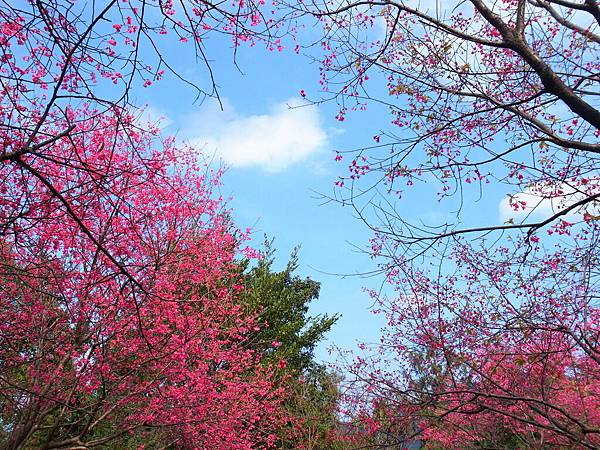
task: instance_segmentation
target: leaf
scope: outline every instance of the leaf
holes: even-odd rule
[[[521,357],[520,357],[516,359],[515,362],[518,366],[523,366],[525,364],[525,360]]]

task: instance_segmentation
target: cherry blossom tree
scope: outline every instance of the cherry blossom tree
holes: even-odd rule
[[[233,46],[261,43],[278,50],[277,26],[263,3],[212,4],[204,2],[141,1],[71,2],[39,0],[0,3],[0,280],[0,439],[3,448],[77,448],[141,446],[207,448],[272,448],[278,430],[288,421],[280,406],[286,391],[273,379],[272,370],[248,344],[248,336],[259,324],[241,309],[238,299],[243,284],[237,268],[244,234],[234,229],[221,198],[212,194],[221,174],[211,172],[193,149],[176,147],[172,139],[162,138],[155,126],[144,124],[130,99],[133,89],[144,89],[168,75],[181,78],[201,95],[218,96],[203,42],[209,33],[230,36]],[[188,45],[205,67],[207,84],[183,79],[164,49],[173,43]]]
[[[600,118],[596,105],[597,61],[595,57],[600,38],[595,34],[599,9],[595,2],[511,1],[488,4],[483,1],[465,2],[438,10],[411,7],[405,2],[364,2],[323,5],[314,13],[321,16],[329,33],[322,46],[327,49],[322,68],[322,84],[341,105],[338,119],[343,120],[348,111],[379,103],[390,109],[394,129],[381,131],[373,137],[374,145],[358,150],[349,163],[349,175],[340,178],[339,200],[354,203],[359,214],[367,190],[376,187],[382,192],[401,196],[411,186],[425,181],[434,186],[440,199],[456,200],[457,220],[427,225],[410,223],[383,203],[374,204],[382,224],[374,231],[391,235],[411,256],[427,249],[431,241],[459,235],[480,235],[489,231],[526,230],[530,235],[555,223],[570,213],[590,209],[597,199],[593,174]],[[511,194],[510,205],[516,212],[538,210],[543,219],[477,227],[473,229],[460,226],[461,201],[471,185],[484,192],[489,183]],[[355,181],[369,175],[366,188]],[[385,82],[387,97],[381,96],[380,82]],[[348,159],[340,152],[339,161]]]
[[[335,159],[348,166],[348,173],[339,178],[333,199],[350,206],[375,233],[370,247],[395,294],[373,293],[389,323],[380,345],[364,346],[364,353],[349,368],[356,378],[349,400],[351,414],[364,419],[364,428],[373,432],[375,448],[419,438],[444,448],[553,447],[597,448],[600,443],[598,385],[600,329],[597,280],[600,114],[598,108],[598,58],[600,9],[596,1],[531,0],[471,1],[459,2],[361,1],[315,2],[302,8],[322,20],[324,30],[321,81],[328,101],[338,101],[340,122],[353,110],[389,110],[389,126],[373,132],[373,142],[358,149],[339,151]],[[436,212],[410,221],[403,209],[404,205]]]
[[[271,368],[261,366],[258,355],[248,348],[248,336],[258,326],[252,317],[245,315],[237,299],[242,287],[236,260],[244,236],[234,230],[221,200],[211,193],[220,176],[200,164],[196,152],[174,147],[171,141],[160,142],[156,134],[125,126],[133,117],[95,115],[85,110],[94,119],[80,120],[72,135],[55,140],[52,146],[57,158],[24,155],[19,163],[30,168],[19,172],[6,165],[2,167],[1,222],[3,226],[1,246],[1,363],[0,394],[3,448],[89,448],[126,442],[133,433],[144,445],[213,448],[268,448],[275,440],[274,432],[286,419],[280,408],[285,391],[273,382]],[[79,161],[88,171],[65,164],[73,148],[79,149]],[[117,120],[124,129],[115,134]]]

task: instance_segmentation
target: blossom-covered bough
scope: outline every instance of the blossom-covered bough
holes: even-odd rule
[[[599,35],[600,7],[596,1],[522,0],[444,2],[340,1],[304,3],[302,9],[317,16],[324,24],[322,83],[330,99],[340,105],[338,121],[354,110],[386,108],[391,117],[373,137],[374,143],[355,150],[339,151],[337,158],[349,171],[338,179],[334,200],[351,205],[375,234],[370,251],[381,260],[381,268],[396,293],[385,298],[374,293],[389,322],[381,343],[349,368],[356,376],[355,395],[348,398],[373,434],[373,445],[385,446],[415,437],[446,448],[597,448],[600,444],[599,394],[600,350],[598,259],[600,180]],[[423,216],[405,212],[425,209]]]
[[[117,134],[137,123],[141,129],[148,126],[142,120],[132,121],[130,117],[135,107],[129,100],[132,88],[149,86],[167,74],[178,77],[193,88],[199,96],[218,96],[212,71],[205,54],[204,40],[209,33],[229,35],[234,49],[242,43],[273,45],[276,40],[278,25],[274,18],[265,18],[261,9],[265,2],[243,2],[234,5],[203,2],[143,1],[110,1],[100,4],[85,2],[41,1],[3,2],[0,11],[2,66],[0,71],[2,120],[0,127],[3,141],[0,160],[4,167],[34,176],[55,195],[61,197],[45,174],[36,169],[36,161],[48,158],[94,176],[93,172],[102,173],[106,168],[96,161],[97,167],[77,156],[79,149],[73,147],[58,155],[52,148],[58,141],[69,143],[79,132],[79,122],[105,115],[113,117]],[[207,83],[189,81],[182,78],[165,53],[174,42],[188,44],[190,59],[195,55],[205,64]],[[80,223],[81,228],[92,240],[96,239]],[[107,257],[111,258],[97,240],[96,244]],[[113,264],[120,265],[113,257]]]

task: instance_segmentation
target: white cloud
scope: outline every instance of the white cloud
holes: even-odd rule
[[[165,113],[159,109],[153,106],[149,105],[145,105],[140,111],[136,121],[140,127],[144,128],[153,127],[158,127],[159,129],[163,129],[169,127],[173,123],[171,119]]]
[[[257,167],[270,172],[282,171],[290,166],[304,161],[326,146],[327,139],[318,110],[315,106],[304,106],[301,99],[293,98],[275,105],[265,114],[244,116],[236,113],[229,103],[225,101],[223,111],[214,102],[205,106],[200,113],[193,114],[180,134],[192,145],[208,153],[215,152],[224,162],[233,167]]]
[[[499,217],[502,222],[511,220],[518,222],[528,219],[537,220],[548,218],[557,213],[598,192],[598,180],[594,179],[584,186],[575,187],[566,183],[551,186],[533,185],[518,193],[506,196],[499,202]],[[569,212],[565,217],[569,221],[581,215],[585,210],[596,213],[597,205],[587,205]]]

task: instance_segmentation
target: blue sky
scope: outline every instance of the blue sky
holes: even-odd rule
[[[255,246],[262,243],[264,234],[275,238],[278,266],[283,267],[294,245],[301,245],[299,275],[310,277],[322,283],[321,296],[312,306],[311,313],[340,313],[342,317],[329,335],[329,342],[318,348],[318,358],[331,359],[326,349],[332,342],[344,349],[353,348],[356,342],[377,340],[382,321],[368,312],[371,301],[362,288],[381,286],[381,278],[368,278],[352,275],[373,270],[376,263],[354,247],[366,245],[371,235],[364,225],[354,217],[350,208],[331,203],[324,205],[320,194],[331,195],[337,178],[345,169],[344,164],[334,161],[335,150],[370,142],[379,122],[386,119],[384,115],[355,114],[342,123],[335,119],[336,109],[334,104],[290,110],[287,105],[297,106],[301,103],[300,90],[304,89],[312,98],[318,96],[318,67],[290,51],[270,53],[260,48],[241,48],[237,61],[242,73],[232,63],[231,51],[225,49],[213,65],[224,110],[213,100],[193,104],[194,92],[174,80],[166,79],[145,90],[136,92],[138,104],[148,104],[148,115],[152,121],[163,116],[164,132],[189,141],[206,152],[222,159],[229,168],[224,178],[223,195],[231,198],[230,202],[238,227],[252,227]],[[191,62],[182,66],[189,77],[202,83],[204,72]],[[190,53],[184,52],[181,57],[190,58]]]
[[[216,40],[207,45],[224,110],[213,99],[194,104],[194,92],[176,80],[166,79],[147,89],[137,91],[137,103],[148,105],[147,114],[152,121],[162,116],[166,133],[190,142],[229,166],[224,179],[223,196],[229,197],[236,221],[241,228],[250,227],[254,230],[254,244],[260,247],[264,234],[275,238],[280,268],[284,265],[292,248],[301,244],[299,275],[310,277],[322,283],[321,296],[312,306],[312,313],[339,313],[342,317],[329,335],[329,342],[319,347],[317,355],[324,360],[334,360],[325,350],[331,343],[348,350],[355,347],[357,342],[378,341],[383,319],[368,312],[372,301],[362,288],[381,288],[382,276],[367,278],[355,275],[376,270],[376,262],[355,248],[367,246],[371,233],[354,215],[351,209],[334,203],[325,204],[318,194],[331,195],[337,176],[345,174],[345,164],[334,161],[335,151],[373,144],[372,136],[387,128],[390,120],[385,110],[371,105],[367,111],[349,113],[343,122],[336,121],[337,107],[334,101],[315,107],[301,107],[300,90],[304,90],[312,100],[320,99],[318,66],[289,50],[271,53],[262,48],[241,48],[237,56],[238,71],[234,63],[229,43]],[[416,186],[407,191],[401,211],[408,220],[438,221],[450,211],[434,202],[423,202],[428,187]],[[503,194],[496,193],[477,203],[476,192],[467,195],[467,202],[476,205],[469,220],[474,224],[499,218],[499,204]],[[191,57],[191,52],[173,47],[171,57],[185,76],[204,86],[207,82],[206,73]]]

